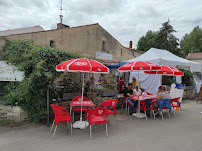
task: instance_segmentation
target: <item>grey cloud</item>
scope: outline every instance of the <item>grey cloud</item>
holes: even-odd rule
[[[98,0],[100,1],[92,0],[85,1],[81,0],[76,0],[78,1],[72,1],[70,4],[69,1],[64,1],[64,9],[67,9],[75,13],[85,13],[89,15],[93,15],[102,16],[102,15],[110,13],[119,11],[122,3],[120,0]]]
[[[146,34],[148,30],[158,31],[161,26],[161,23],[165,22],[169,18],[174,29],[178,31],[175,35],[181,38],[187,32],[191,31],[195,26],[202,24],[201,9],[202,11],[202,4],[201,0],[196,0],[190,1],[186,0],[140,0],[77,0],[63,0],[63,23],[72,26],[77,26],[95,23],[98,23],[106,29],[111,34],[124,45],[128,46],[129,41],[133,40],[135,45],[141,36]],[[40,25],[45,29],[53,29],[59,21],[59,12],[60,0],[0,0],[0,30],[2,30]]]

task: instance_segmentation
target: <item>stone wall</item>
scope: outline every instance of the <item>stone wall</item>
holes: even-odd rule
[[[0,105],[0,121],[10,120],[16,122],[20,122],[24,121],[28,119],[28,117],[27,113],[20,108],[21,107],[16,106],[12,107],[13,106],[6,106]]]
[[[195,93],[196,95],[196,91],[193,89],[188,89],[186,90],[187,89],[184,90],[183,99],[193,99],[196,97]]]

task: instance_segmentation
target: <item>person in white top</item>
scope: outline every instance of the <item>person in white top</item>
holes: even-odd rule
[[[135,87],[135,89],[133,89],[133,95],[137,96],[141,96],[142,94],[142,92],[139,88],[139,84],[136,84]]]

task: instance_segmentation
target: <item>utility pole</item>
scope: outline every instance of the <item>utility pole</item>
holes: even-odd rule
[[[61,0],[60,13],[59,18],[60,16],[60,28],[62,28],[62,17],[63,19],[62,10],[63,10],[62,7],[62,0]]]

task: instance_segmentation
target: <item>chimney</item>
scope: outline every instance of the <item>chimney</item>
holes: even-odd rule
[[[129,49],[132,49],[132,41],[130,41],[129,44]]]
[[[193,54],[193,50],[191,50],[191,54]]]
[[[57,25],[57,29],[60,29],[69,28],[69,26],[61,23],[58,23]]]

